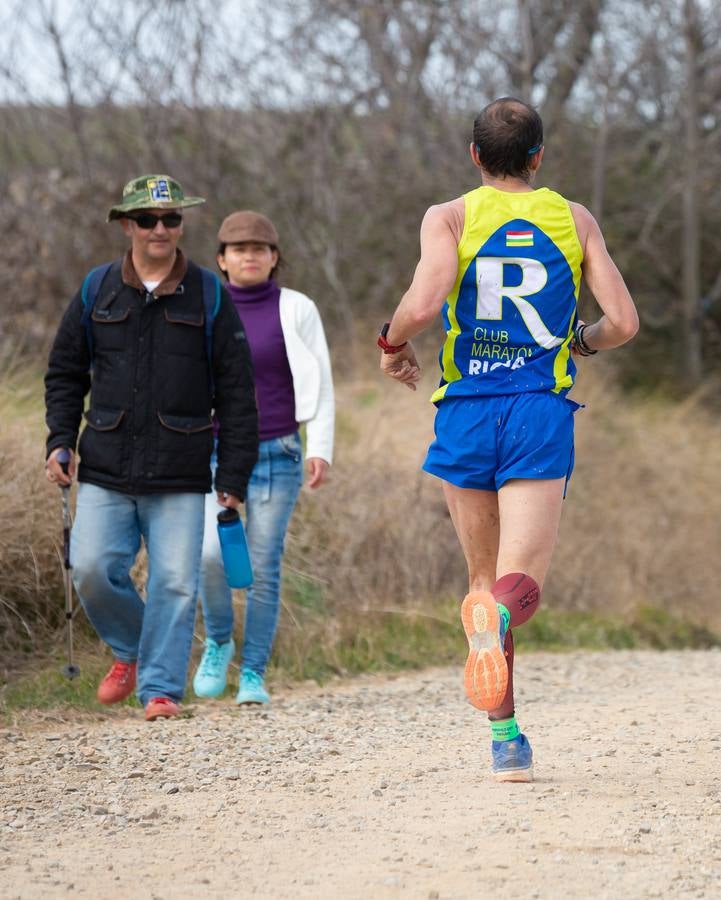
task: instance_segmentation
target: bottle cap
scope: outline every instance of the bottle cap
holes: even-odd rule
[[[219,524],[232,524],[239,520],[239,513],[234,509],[227,508],[218,513],[217,518]]]

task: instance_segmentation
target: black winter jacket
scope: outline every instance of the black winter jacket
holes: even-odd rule
[[[244,499],[247,484],[258,453],[257,413],[249,347],[243,327],[225,288],[213,329],[211,367],[207,360],[201,270],[178,253],[172,273],[149,295],[135,273],[130,255],[112,266],[99,293],[92,315],[92,357],[82,318],[82,298],[78,291],[64,314],[51,351],[46,379],[47,454],[59,446],[75,450],[85,397],[90,389],[90,402],[79,446],[78,480],[125,493],[204,492],[211,490],[210,458],[213,447],[212,409],[224,425],[219,435],[216,488]],[[212,398],[210,368],[216,395]]]

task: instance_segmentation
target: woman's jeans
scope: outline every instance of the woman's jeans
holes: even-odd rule
[[[71,559],[74,583],[83,608],[99,636],[107,643],[118,661],[138,662],[137,695],[143,705],[156,696],[182,700],[187,675],[195,614],[203,529],[204,494],[198,493],[179,493],[131,495],[105,489],[89,483],[79,483],[76,514],[71,537]],[[141,599],[130,576],[130,572],[143,538],[148,555],[148,575],[145,604]]]
[[[246,515],[246,533],[254,578],[253,584],[247,589],[242,660],[243,666],[263,676],[271,653],[279,616],[281,567],[285,536],[303,479],[303,466],[300,436],[296,433],[260,442],[259,457],[251,475],[245,503]],[[206,634],[219,644],[225,643],[232,637],[233,625],[232,597],[223,566],[217,528],[217,515],[221,509],[213,492],[206,495],[204,536],[201,568],[200,591]]]

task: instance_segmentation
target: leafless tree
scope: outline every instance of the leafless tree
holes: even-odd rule
[[[721,181],[718,161],[721,148],[721,39],[709,0],[500,0],[492,5],[478,0],[372,0],[364,4],[341,0],[148,0],[11,0],[0,9],[0,207],[7,236],[0,264],[0,287],[12,312],[1,324],[5,345],[40,345],[52,331],[59,310],[88,267],[123,245],[101,222],[126,179],[141,171],[168,170],[210,201],[188,217],[187,244],[192,255],[212,263],[216,225],[231,208],[256,206],[277,220],[288,264],[284,277],[316,296],[332,331],[346,344],[391,309],[409,276],[418,251],[418,226],[426,206],[475,187],[477,176],[466,156],[473,116],[495,96],[514,94],[538,104],[544,118],[548,149],[542,174],[549,184],[592,207],[637,297],[644,322],[639,355],[694,384],[721,347]]]
[[[693,0],[684,0],[683,15],[685,54],[685,89],[683,94],[685,111],[685,157],[682,212],[683,232],[682,254],[683,258],[683,339],[686,377],[692,388],[700,382],[702,375],[702,314],[700,304],[700,218],[698,189],[700,158],[699,112],[699,62],[704,49],[697,5]]]

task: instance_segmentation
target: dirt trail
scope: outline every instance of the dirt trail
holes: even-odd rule
[[[394,678],[368,678],[324,688],[281,692],[268,712],[236,709],[230,701],[197,704],[192,719],[146,724],[135,711],[67,722],[62,716],[36,716],[0,730],[0,898],[193,898],[202,897],[333,898],[575,898],[718,897],[721,893],[721,708],[715,691],[721,680],[721,652],[523,655],[518,659],[519,718],[535,750],[537,781],[531,785],[497,785],[488,776],[489,738],[483,718],[462,699],[460,670],[436,670]]]

